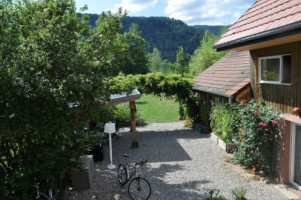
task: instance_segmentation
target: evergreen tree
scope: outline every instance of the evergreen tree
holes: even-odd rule
[[[161,56],[161,52],[156,48],[154,48],[152,53],[149,53],[148,56],[149,63],[148,64],[150,72],[161,72],[165,74],[168,73],[168,62],[167,60],[163,60]]]
[[[184,53],[183,47],[182,46],[178,47],[178,49],[176,58],[177,68],[177,72],[183,76],[181,77],[184,77],[184,73],[188,73],[189,71],[189,61],[190,57],[189,54]]]
[[[128,32],[124,33],[124,38],[128,45],[128,48],[125,53],[128,60],[127,61],[121,68],[121,71],[125,74],[145,74],[149,71],[148,68],[148,63],[146,50],[145,45],[145,40],[141,37],[140,33],[141,34],[138,30],[138,25],[136,24],[132,24]]]

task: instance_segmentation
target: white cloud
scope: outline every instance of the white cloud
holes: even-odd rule
[[[115,11],[118,8],[122,7],[123,10],[127,10],[128,12],[133,13],[141,11],[151,7],[153,7],[157,4],[158,0],[122,0],[121,3],[115,4],[114,7]]]
[[[206,24],[215,25],[219,24],[228,25],[234,23],[241,15],[244,12],[256,1],[254,0],[168,0],[167,5],[165,9],[165,12],[169,17],[179,19],[184,21],[188,24]]]

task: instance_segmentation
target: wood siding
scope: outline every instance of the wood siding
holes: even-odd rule
[[[287,113],[292,114],[293,108],[298,106],[301,107],[301,46],[301,42],[294,42],[277,46],[259,49],[251,51],[252,63],[252,89],[254,93],[256,101],[263,100],[267,105],[271,105],[280,109],[283,113]],[[262,83],[258,83],[258,58],[261,57],[279,55],[283,55],[286,54],[291,54],[291,85],[272,84]]]

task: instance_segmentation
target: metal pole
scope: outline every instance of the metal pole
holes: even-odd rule
[[[111,169],[116,169],[116,165],[113,164],[112,151],[112,145],[111,132],[109,135],[109,141],[110,155],[110,160],[111,164],[107,166],[107,168],[113,170]]]

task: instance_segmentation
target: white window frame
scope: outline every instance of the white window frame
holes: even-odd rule
[[[259,61],[258,74],[259,78],[258,76],[259,83],[263,83],[276,84],[287,85],[291,85],[291,83],[283,83],[283,57],[286,56],[290,55],[291,57],[291,54],[285,54],[283,55],[273,56],[259,57]],[[280,60],[279,71],[279,81],[268,81],[260,79],[262,78],[261,70],[262,72],[261,67],[261,61],[267,59],[274,59],[277,58]]]
[[[295,152],[296,128],[297,124],[299,126],[301,126],[301,124],[298,124],[291,122],[291,129],[290,146],[290,166],[289,179],[291,184],[295,186],[298,190],[301,190],[301,185],[297,184],[299,183],[294,182],[294,178],[295,172],[294,174],[295,168]]]
[[[222,106],[225,105],[225,99],[220,97],[216,97],[216,103],[218,106]]]

